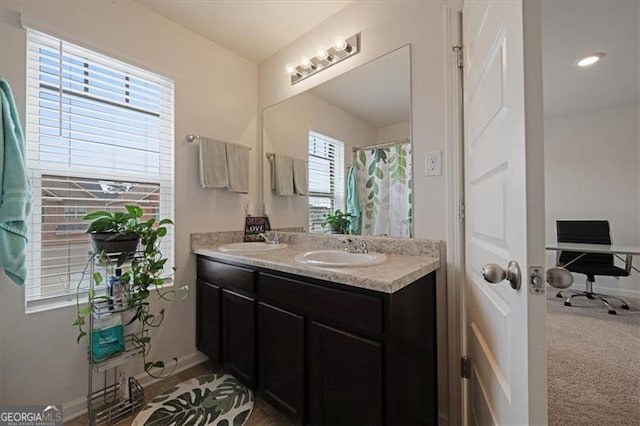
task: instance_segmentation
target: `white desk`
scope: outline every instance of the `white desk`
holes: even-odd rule
[[[591,253],[614,254],[629,255],[640,255],[640,246],[622,246],[614,245],[592,244],[564,243],[556,243],[552,244],[548,244],[546,250]]]
[[[561,251],[582,253],[583,254],[574,260],[576,260],[588,253],[612,254],[620,259],[625,261],[626,269],[629,273],[631,269],[640,272],[640,270],[632,266],[633,255],[640,255],[640,246],[628,246],[614,245],[592,244],[564,243],[553,243],[546,246],[546,250],[558,251],[558,260]],[[625,259],[621,259],[620,255],[624,255]]]

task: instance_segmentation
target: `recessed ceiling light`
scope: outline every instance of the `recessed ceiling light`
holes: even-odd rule
[[[578,61],[577,66],[582,67],[586,67],[594,64],[598,62],[605,54],[606,53],[600,52],[596,53],[594,53],[587,56]]]

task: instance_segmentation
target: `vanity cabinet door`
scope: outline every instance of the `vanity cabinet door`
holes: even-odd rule
[[[309,360],[308,392],[309,404],[309,423],[313,425],[382,425],[382,352],[380,343],[362,338],[312,321],[308,328]]]
[[[259,309],[258,325],[259,335],[259,378],[260,388],[265,399],[299,423],[303,423],[304,391],[304,319],[300,316],[271,306],[260,302]]]
[[[196,293],[196,345],[197,349],[206,355],[212,363],[217,364],[220,362],[220,327],[221,305],[221,289],[217,286],[201,280],[197,280]]]
[[[229,372],[253,389],[255,385],[255,365],[256,361],[255,354],[255,300],[223,289],[222,294],[222,360]]]

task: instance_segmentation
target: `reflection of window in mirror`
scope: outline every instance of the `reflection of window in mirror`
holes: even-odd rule
[[[344,210],[345,165],[344,160],[344,142],[310,130],[309,135],[308,167],[309,197],[309,232],[324,232],[321,223],[325,213],[331,213],[338,209]]]

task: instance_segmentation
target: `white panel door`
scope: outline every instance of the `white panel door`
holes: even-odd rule
[[[528,294],[527,267],[544,259],[544,244],[537,234],[544,235],[544,212],[536,203],[543,198],[543,182],[538,176],[543,169],[542,140],[525,137],[536,132],[524,127],[542,126],[542,116],[537,123],[525,114],[525,35],[523,31],[523,0],[488,2],[466,1],[463,10],[465,169],[465,193],[467,212],[465,235],[466,264],[465,301],[466,353],[471,359],[471,376],[467,386],[466,401],[471,424],[522,425],[546,422],[546,356],[544,296]],[[521,288],[514,291],[507,280],[493,285],[484,280],[480,273],[484,265],[492,263],[505,267],[512,260],[518,261],[522,272]]]

